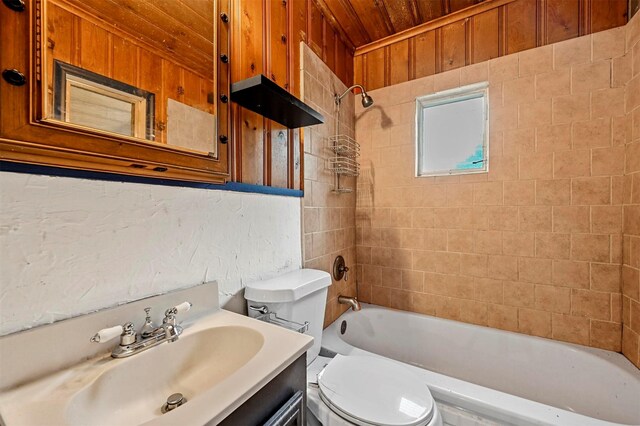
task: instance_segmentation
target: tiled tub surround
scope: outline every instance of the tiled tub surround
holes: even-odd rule
[[[627,137],[626,149],[623,221],[622,311],[623,330],[622,335],[622,351],[636,366],[640,367],[640,14],[636,14],[627,26],[626,35],[626,55],[619,60],[626,65],[627,71],[623,79],[627,80],[625,101]]]
[[[621,351],[621,283],[623,204],[625,200],[625,145],[628,120],[625,111],[625,90],[630,98],[624,78],[630,65],[625,58],[625,27],[555,44],[370,92],[377,104],[364,112],[356,102],[356,137],[362,145],[363,172],[358,180],[356,235],[360,299],[380,305],[616,351]],[[414,129],[415,97],[447,89],[489,80],[490,124],[490,161],[488,174],[415,178]],[[625,209],[625,223],[632,223],[634,211]]]
[[[336,116],[335,93],[342,94],[347,88],[340,80],[306,44],[301,43],[302,54],[303,92],[304,101],[313,108],[321,112],[325,119],[325,123],[305,129],[304,135],[305,175],[304,186],[305,190],[303,214],[304,254],[304,267],[322,270],[331,273],[335,257],[341,255],[345,258],[346,264],[350,269],[347,281],[334,282],[329,288],[324,325],[330,324],[349,307],[337,303],[338,294],[353,296],[356,294],[355,241],[355,227],[356,183],[355,178],[341,178],[341,187],[352,187],[354,192],[338,194],[332,192],[335,186],[334,175],[326,169],[325,164],[331,153],[327,148],[326,138],[335,134]],[[354,137],[354,95],[351,94],[342,99],[340,110],[340,133]]]

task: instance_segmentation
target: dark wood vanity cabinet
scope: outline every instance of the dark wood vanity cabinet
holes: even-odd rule
[[[220,423],[225,426],[260,426],[268,424],[275,426],[305,426],[306,394],[306,352],[284,370]],[[281,408],[288,407],[291,399],[295,397],[298,392],[302,392],[302,400],[301,409],[298,413],[294,414],[295,409],[290,410],[288,415],[284,416],[290,421],[284,422],[285,418],[280,417],[281,422],[275,421]]]

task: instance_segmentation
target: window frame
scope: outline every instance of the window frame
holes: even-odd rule
[[[489,82],[481,82],[418,97],[416,99],[415,126],[415,177],[422,178],[446,176],[489,173]],[[428,108],[478,98],[484,98],[484,104],[483,169],[455,169],[435,171],[422,174],[420,172],[420,165],[425,142],[424,133],[424,110]]]
[[[112,133],[116,137],[130,137],[142,139],[153,142],[155,141],[154,127],[155,115],[155,94],[110,78],[58,60],[54,60],[53,83],[54,87],[53,100],[53,118],[63,123],[76,124],[69,120],[71,105],[70,86],[80,87],[84,89],[103,96],[114,98],[132,105],[133,109],[132,120],[132,135],[126,135],[95,128],[90,129],[97,131],[101,130],[107,133]]]

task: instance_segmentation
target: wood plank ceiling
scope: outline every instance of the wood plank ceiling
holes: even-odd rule
[[[339,24],[342,35],[356,48],[388,36],[443,16],[480,3],[485,0],[316,0],[325,14],[332,15]]]

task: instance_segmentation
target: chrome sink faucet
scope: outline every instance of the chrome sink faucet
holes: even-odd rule
[[[155,327],[151,319],[150,314],[151,308],[145,308],[146,315],[145,322],[139,333],[135,331],[134,323],[128,322],[121,326],[112,327],[101,330],[92,337],[90,341],[96,343],[104,343],[120,335],[120,344],[114,348],[111,355],[114,358],[123,358],[128,357],[165,342],[173,342],[177,340],[184,329],[176,323],[176,316],[180,313],[187,312],[193,305],[189,302],[184,302],[166,310],[162,325]]]

